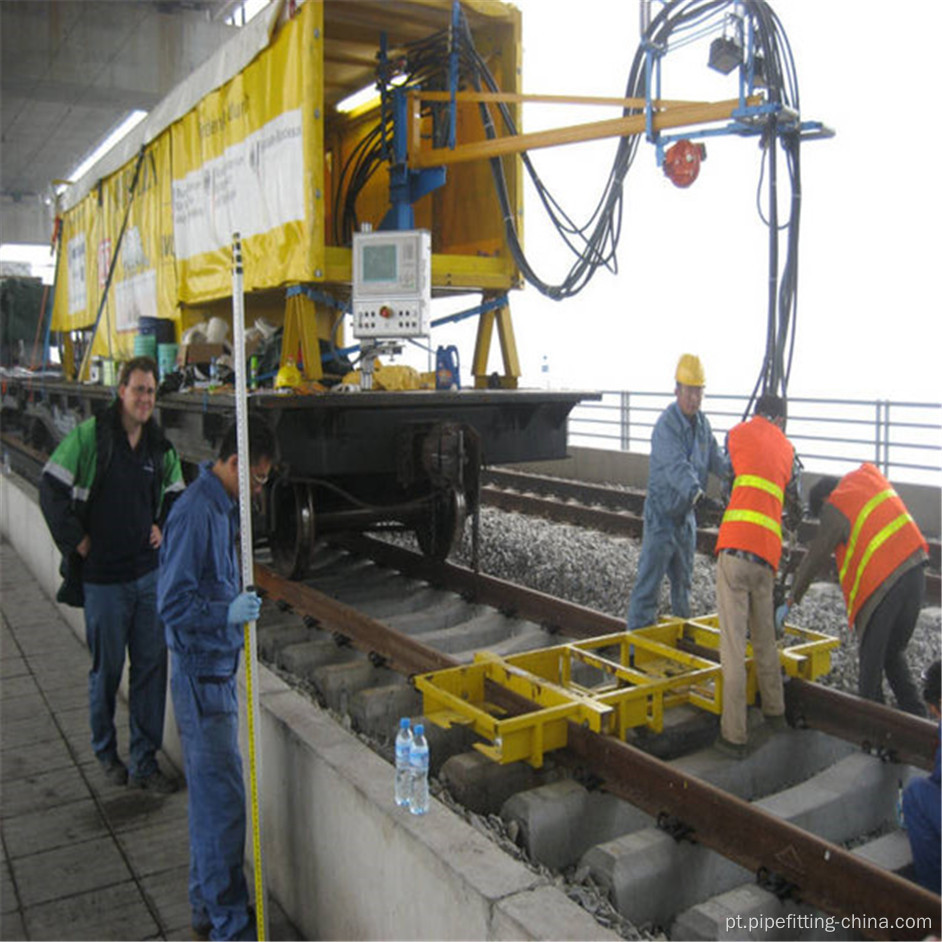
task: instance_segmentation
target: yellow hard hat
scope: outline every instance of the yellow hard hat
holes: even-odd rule
[[[696,355],[690,354],[682,354],[678,362],[675,378],[678,383],[690,386],[701,387],[705,385],[705,374],[701,361]]]

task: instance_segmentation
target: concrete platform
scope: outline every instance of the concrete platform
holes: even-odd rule
[[[2,902],[0,930],[1,939],[192,939],[187,893],[189,850],[186,789],[165,797],[106,782],[91,749],[87,700],[89,654],[6,540],[0,546],[0,729],[0,828],[2,832]],[[299,939],[275,901],[270,900],[269,935],[274,940]],[[120,755],[127,757],[128,713],[125,700],[119,700],[116,716]],[[158,760],[166,773],[183,778],[163,752]]]
[[[258,672],[262,839],[268,889],[305,939],[616,939],[547,875],[516,860],[433,797],[429,813],[418,819],[393,804],[391,765],[302,691],[293,688],[262,664]],[[58,893],[59,875],[26,877],[18,856],[3,862],[3,938],[188,938],[185,886],[185,845],[185,802],[182,794],[153,805],[152,795],[119,793],[123,801],[146,800],[147,815],[131,807],[134,827],[106,818],[103,784],[82,773],[78,750],[87,737],[82,678],[87,668],[81,612],[53,604],[59,559],[37,506],[35,489],[14,474],[0,476],[0,531],[11,546],[3,549],[5,635],[0,643],[1,662],[15,684],[3,680],[5,697],[33,696],[48,703],[34,719],[31,706],[20,706],[22,718],[10,720],[11,747],[24,737],[35,743],[53,742],[52,757],[36,756],[29,796],[13,803],[4,784],[3,828],[5,845],[7,821],[45,801],[53,808],[87,799],[103,821],[105,837],[83,837],[93,855],[114,868],[110,883],[73,888],[71,898],[121,885],[128,899],[88,900],[80,913],[59,914],[55,929],[30,931],[30,910],[49,901],[43,893]],[[169,709],[163,744],[167,760],[179,767],[180,745]],[[129,906],[137,915],[144,906],[143,927],[111,926]],[[72,716],[59,720],[53,690],[67,688]],[[55,637],[68,654],[54,665],[45,651]],[[433,768],[446,757],[442,746],[432,742]],[[37,897],[20,896],[20,880],[37,887]],[[3,723],[3,756],[16,774]],[[289,938],[275,928],[273,903],[271,938]],[[21,586],[32,586],[25,597],[12,593]],[[163,911],[183,904],[176,917]],[[89,866],[87,856],[73,870]],[[247,756],[243,722],[242,751]],[[241,712],[245,715],[244,677]]]

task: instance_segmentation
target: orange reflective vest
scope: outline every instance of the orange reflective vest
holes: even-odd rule
[[[861,608],[891,573],[921,547],[928,552],[928,545],[907,509],[887,479],[872,464],[864,463],[859,469],[844,476],[827,500],[850,520],[851,532],[847,542],[838,544],[835,550],[840,582],[847,609],[849,622],[852,627]]]
[[[717,552],[727,548],[752,552],[767,561],[774,569],[778,569],[782,548],[781,523],[785,489],[792,476],[794,461],[794,448],[780,429],[763,416],[756,416],[736,426],[728,433],[727,446],[735,476],[729,503],[721,524],[716,545]]]

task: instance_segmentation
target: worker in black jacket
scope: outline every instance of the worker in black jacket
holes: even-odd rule
[[[158,374],[154,359],[139,356],[124,364],[115,400],[104,412],[81,423],[61,442],[45,465],[40,486],[40,503],[46,522],[62,555],[63,584],[56,599],[85,610],[86,638],[92,657],[89,679],[90,719],[93,749],[109,782],[122,785],[129,781],[128,769],[119,756],[113,715],[127,648],[130,661],[130,784],[162,793],[176,791],[177,783],[160,772],[155,756],[162,743],[167,681],[166,646],[156,607],[156,583],[162,519],[184,487],[179,458],[153,417]]]

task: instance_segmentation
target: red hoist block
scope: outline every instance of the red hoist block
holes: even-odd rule
[[[704,144],[697,144],[685,139],[677,142],[668,149],[665,155],[663,166],[664,174],[677,186],[683,188],[690,186],[696,179],[699,173],[701,163],[706,159],[706,149]]]

